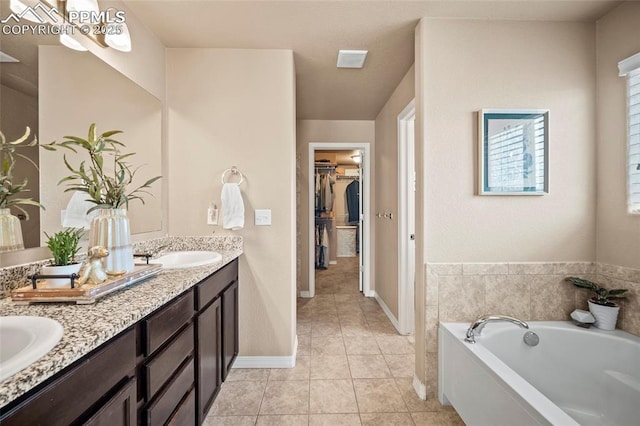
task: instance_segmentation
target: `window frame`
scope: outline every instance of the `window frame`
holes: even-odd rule
[[[639,179],[640,173],[640,160],[632,162],[632,156],[639,155],[639,153],[632,153],[632,146],[637,149],[636,145],[640,146],[640,140],[632,142],[633,137],[640,137],[640,128],[634,130],[635,126],[640,126],[640,124],[633,121],[640,119],[640,112],[635,112],[632,120],[632,107],[640,107],[640,97],[632,104],[633,97],[640,96],[640,92],[632,95],[632,88],[640,87],[640,52],[619,62],[618,66],[619,70],[619,76],[625,77],[625,96],[626,140],[625,163],[626,193],[626,205],[627,213],[633,215],[640,215],[640,197],[637,201],[633,201],[632,192],[633,178]]]

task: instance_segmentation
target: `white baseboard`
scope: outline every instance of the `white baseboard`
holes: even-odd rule
[[[293,355],[289,356],[238,356],[234,362],[232,368],[246,369],[253,368],[293,368],[296,364],[296,360],[298,344],[298,338],[296,334],[294,345]]]
[[[371,290],[368,290],[370,291],[364,293],[364,296],[367,297],[375,297],[376,295],[375,291]]]
[[[301,291],[300,293],[300,297],[305,298],[309,298],[313,297],[309,291]]]
[[[399,323],[397,319],[392,313],[391,311],[379,295],[375,292],[374,291],[374,296],[389,319],[398,332],[401,334],[400,329]]]
[[[414,374],[413,381],[413,387],[418,396],[421,400],[425,400],[427,399],[426,390],[426,384],[423,384],[418,377]]]
[[[329,263],[329,264],[334,265],[338,264],[337,263],[337,260],[331,260]]]

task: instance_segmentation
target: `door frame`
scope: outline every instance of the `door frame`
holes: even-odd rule
[[[308,149],[308,174],[309,178],[308,187],[308,231],[309,243],[308,247],[309,283],[309,292],[302,292],[303,297],[315,297],[315,291],[315,206],[314,202],[315,182],[313,178],[315,170],[315,151],[330,150],[342,150],[347,151],[360,150],[364,153],[362,162],[364,174],[362,178],[363,201],[363,210],[361,214],[363,219],[362,239],[366,242],[360,249],[361,262],[363,270],[363,294],[368,297],[373,297],[375,292],[371,291],[370,278],[371,252],[370,212],[371,192],[371,144],[367,142],[354,143],[316,142],[310,142]]]
[[[415,330],[415,276],[416,272],[415,257],[410,256],[410,245],[416,241],[411,241],[409,226],[412,217],[415,231],[415,150],[409,150],[409,122],[415,119],[415,100],[412,100],[400,113],[397,118],[398,144],[398,214],[399,218],[398,235],[398,315],[399,333],[404,334],[413,334]],[[409,160],[411,153],[413,154],[414,167],[410,168]],[[413,211],[410,211],[409,202],[413,191]],[[410,179],[409,174],[413,168],[414,178]],[[415,136],[411,143],[415,144]]]

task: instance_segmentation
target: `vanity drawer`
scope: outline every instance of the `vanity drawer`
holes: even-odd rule
[[[186,358],[193,354],[194,342],[194,327],[192,323],[151,360],[145,363],[144,367],[145,377],[145,394],[150,401],[156,393],[171,377]]]
[[[174,379],[154,401],[146,410],[146,425],[162,425],[166,423],[172,413],[174,413],[187,394],[193,390],[195,376],[194,361],[192,357],[184,365]]]
[[[237,280],[238,276],[238,260],[234,258],[234,260],[201,282],[196,287],[196,310],[201,310],[219,295],[228,285]]]
[[[196,424],[195,401],[196,392],[194,387],[189,393],[183,400],[173,414],[168,422],[168,425],[175,426],[192,426]]]
[[[193,315],[194,298],[192,290],[172,303],[153,314],[143,321],[144,343],[144,353],[147,357],[154,352],[167,341],[181,328],[190,321]]]

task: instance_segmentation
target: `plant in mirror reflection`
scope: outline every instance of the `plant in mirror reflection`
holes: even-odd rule
[[[96,133],[96,126],[93,122],[89,128],[87,139],[75,136],[64,136],[64,140],[59,143],[55,141],[41,146],[50,151],[55,151],[59,148],[69,149],[75,153],[85,150],[89,157],[89,164],[83,159],[77,167],[72,166],[66,155],[63,156],[66,167],[72,174],[60,180],[58,184],[67,183],[67,188],[64,192],[75,191],[80,191],[88,194],[88,201],[95,204],[88,212],[98,209],[121,208],[127,208],[130,200],[139,200],[144,204],[143,194],[153,195],[147,190],[153,183],[162,177],[159,176],[154,177],[137,186],[130,188],[140,167],[134,167],[127,161],[136,153],[123,153],[124,144],[112,137],[124,132],[117,130],[111,130],[100,134]]]
[[[35,136],[29,141],[31,134],[30,128],[26,127],[25,133],[19,138],[13,141],[7,141],[5,136],[0,130],[0,208],[5,208],[14,207],[19,210],[29,219],[28,212],[20,206],[25,205],[33,205],[44,209],[44,207],[38,202],[29,197],[25,198],[18,198],[19,194],[31,191],[27,188],[28,180],[26,178],[20,183],[16,183],[13,173],[17,158],[22,158],[34,166],[37,171],[38,167],[34,161],[25,155],[18,152],[18,149],[28,147],[36,146],[38,142]]]

